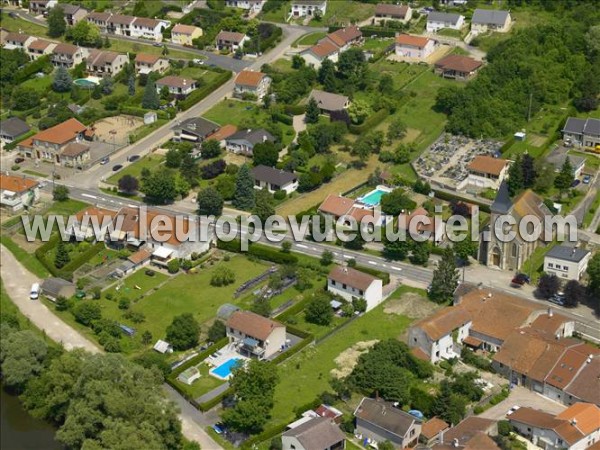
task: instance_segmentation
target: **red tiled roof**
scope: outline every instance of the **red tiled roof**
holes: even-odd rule
[[[195,82],[194,80],[181,77],[177,76],[170,75],[162,78],[155,82],[158,85],[163,85],[171,87],[177,87],[182,88],[193,85]]]
[[[571,406],[556,416],[557,418],[566,420],[570,422],[575,422],[575,427],[587,436],[600,428],[600,408],[596,405],[588,403],[579,402]]]
[[[153,55],[144,53],[139,53],[136,55],[135,62],[138,63],[150,64],[152,65],[156,63],[161,57],[157,55]]]
[[[192,35],[195,30],[199,28],[198,27],[187,25],[181,24],[177,24],[172,28],[172,33],[175,33],[188,35]]]
[[[471,316],[467,311],[457,307],[450,307],[448,308],[443,308],[432,315],[416,323],[414,326],[422,329],[432,341],[436,341],[444,336],[451,334],[455,330],[473,320]]]
[[[21,193],[29,190],[36,187],[39,183],[34,180],[28,179],[27,178],[8,175],[0,174],[0,189],[9,191],[17,193]]]
[[[235,311],[230,317],[227,322],[227,327],[243,332],[245,335],[264,341],[268,339],[274,329],[284,327],[284,325],[249,311]]]
[[[318,209],[319,211],[333,215],[337,217],[340,217],[348,213],[354,204],[354,200],[344,197],[331,194],[322,202]]]
[[[61,145],[69,142],[75,139],[78,134],[84,132],[87,127],[77,120],[72,118],[66,121],[38,133],[31,138],[34,140],[38,140],[44,142],[48,142]]]
[[[449,428],[449,424],[442,420],[437,417],[433,417],[422,425],[421,435],[422,435],[429,440],[437,436],[440,432]]]
[[[313,46],[307,50],[313,53],[320,58],[324,58],[335,53],[339,51],[338,47],[332,43],[328,41],[323,41]]]
[[[509,161],[504,159],[491,157],[492,156],[478,155],[471,162],[468,166],[468,170],[480,173],[490,174],[492,175],[499,176],[504,168],[509,164]]]
[[[151,253],[148,251],[144,249],[140,249],[128,257],[127,259],[134,264],[139,264],[147,260],[151,257]]]
[[[262,80],[266,75],[265,73],[248,70],[242,70],[237,76],[235,80],[235,84],[240,85],[255,87],[259,86],[259,85]]]
[[[429,43],[429,39],[425,37],[415,36],[406,34],[402,34],[396,37],[396,44],[414,47],[423,48]]]
[[[324,39],[329,38],[336,46],[341,47],[361,37],[362,33],[357,26],[352,26],[339,29],[327,35]]]
[[[231,136],[237,132],[237,127],[231,124],[227,124],[222,127],[217,131],[207,136],[205,140],[213,139],[219,141],[226,139]]]
[[[459,72],[468,73],[472,72],[476,70],[482,66],[482,62],[466,56],[460,55],[448,55],[435,63],[435,67],[440,68],[447,70],[451,70]]]

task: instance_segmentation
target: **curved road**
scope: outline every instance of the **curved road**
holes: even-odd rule
[[[39,282],[38,278],[26,269],[4,246],[0,245],[0,274],[6,291],[13,302],[26,317],[37,327],[42,330],[53,340],[63,345],[65,349],[83,348],[91,353],[102,353],[101,349],[57,316],[45,305],[39,301],[33,301],[29,299],[30,289],[33,283]],[[164,388],[168,396],[180,409],[179,417],[182,423],[182,430],[185,437],[190,440],[197,441],[202,449],[217,450],[222,448],[203,430],[209,424],[200,412],[196,410],[190,405],[175,391],[165,383]]]

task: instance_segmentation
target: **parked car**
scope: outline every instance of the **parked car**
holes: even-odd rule
[[[141,157],[138,155],[132,155],[128,157],[128,161],[131,162],[133,162],[139,159]]]
[[[156,47],[160,47],[163,45],[159,42],[156,42],[152,44],[154,45],[152,46]]]
[[[112,167],[112,171],[116,172],[117,171],[123,168],[124,167],[120,164],[117,164]]]
[[[509,415],[513,413],[519,409],[520,409],[520,406],[516,405],[512,407],[511,407],[507,413],[505,414],[508,415]]]
[[[571,185],[571,187],[576,187],[581,183],[579,179],[575,179]]]
[[[102,165],[106,165],[110,160],[109,156],[105,157],[100,160],[100,164]]]
[[[518,287],[522,286],[527,283],[528,285],[530,282],[530,278],[528,275],[521,273],[517,273],[513,278],[511,281],[512,284],[518,286]]]
[[[200,59],[193,59],[193,63],[195,64],[202,65],[204,64],[204,61]]]
[[[26,160],[22,157],[16,157],[14,161],[15,164],[19,164],[25,161]]]
[[[589,175],[585,175],[583,178],[582,182],[585,184],[589,184],[591,180],[591,176]]]
[[[564,306],[565,304],[565,298],[564,294],[561,293],[557,293],[549,299],[550,302],[556,304],[560,306]]]

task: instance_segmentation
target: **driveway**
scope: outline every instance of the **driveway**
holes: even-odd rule
[[[102,353],[101,349],[59,318],[47,307],[41,301],[33,301],[29,299],[29,293],[32,284],[40,281],[37,277],[25,269],[17,259],[4,246],[0,246],[0,273],[4,287],[13,302],[32,323],[47,334],[51,339],[62,344],[65,349],[83,348],[92,353]],[[164,388],[171,399],[176,403],[180,410],[179,417],[182,423],[182,430],[185,437],[190,440],[197,441],[203,449],[217,450],[222,448],[203,430],[209,423],[209,419],[185,401],[181,396],[165,383]]]
[[[557,414],[566,409],[566,406],[551,400],[537,393],[520,386],[513,388],[508,398],[482,413],[479,417],[496,420],[502,420],[506,419],[506,413],[514,406],[526,406],[553,414]]]

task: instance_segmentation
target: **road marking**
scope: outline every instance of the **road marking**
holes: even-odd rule
[[[346,259],[351,259],[354,257],[350,255],[346,255],[346,254],[342,256]]]
[[[301,244],[296,244],[296,247],[301,248],[308,248],[308,246]]]
[[[398,267],[392,266],[390,266],[390,268],[395,270],[400,271],[403,269]]]
[[[369,264],[373,265],[377,265],[378,263],[374,261],[368,261]]]
[[[95,199],[98,197],[95,196],[90,194],[82,193],[81,196],[84,197]]]

